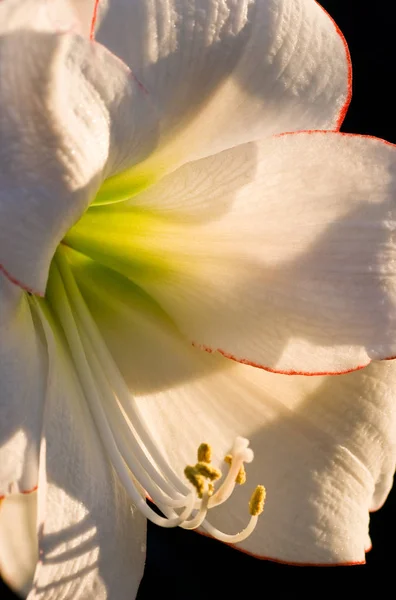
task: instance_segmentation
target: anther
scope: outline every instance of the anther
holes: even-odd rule
[[[220,479],[222,474],[220,470],[216,468],[205,462],[199,462],[195,465],[195,469],[197,473],[212,482]]]
[[[212,449],[210,445],[206,443],[201,443],[198,449],[197,456],[198,462],[201,462],[210,463],[212,458]]]
[[[196,488],[198,497],[201,499],[205,490],[205,478],[199,474],[196,468],[192,466],[185,466],[184,473],[186,477],[192,485]]]
[[[259,516],[263,512],[264,508],[266,493],[265,487],[259,484],[254,491],[251,497],[249,504],[249,511],[252,516]]]

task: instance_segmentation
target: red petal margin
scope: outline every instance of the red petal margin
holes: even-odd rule
[[[44,294],[25,285],[17,279],[10,274],[0,262],[0,273],[3,273],[8,280],[13,284],[17,286],[23,290],[33,295],[39,296],[40,297],[44,297]]]
[[[339,131],[345,118],[347,112],[352,98],[352,65],[351,58],[347,42],[342,32],[332,17],[317,0],[314,0],[317,4],[331,21],[344,46],[347,64],[348,65],[347,84],[347,97],[343,106],[340,111],[338,118],[336,122],[335,131]],[[90,30],[90,40],[95,40],[95,28],[98,15],[98,11],[100,0],[95,0]]]
[[[37,491],[38,487],[37,485],[32,488],[27,490],[22,490],[14,493],[13,491],[12,495],[17,495],[21,494],[26,495],[30,494],[36,491]],[[0,502],[6,498],[8,496],[12,494],[7,494],[9,495],[0,495]]]
[[[237,551],[257,559],[268,561],[283,565],[301,567],[325,567],[358,566],[366,564],[366,560],[335,563],[317,563],[295,562],[288,561],[267,556],[258,555],[239,547],[238,545],[221,542],[223,544]],[[214,540],[218,543],[220,542],[207,533],[201,530],[193,530],[198,534],[209,539]],[[372,548],[371,546],[364,550],[367,554]]]
[[[291,566],[302,567],[339,567],[358,566],[366,564],[366,560],[345,562],[337,563],[314,563],[296,562],[292,562],[265,556],[258,555],[237,547],[236,545],[226,544],[234,549],[247,555],[255,558],[261,560],[265,560],[279,564]],[[372,547],[371,546],[367,549],[364,549],[366,553],[370,551]]]
[[[92,42],[95,38],[95,29],[98,13],[99,4],[100,0],[95,0],[94,3],[93,13],[92,15],[90,31],[90,39]]]
[[[239,358],[219,348],[214,349],[205,345],[192,342],[193,346],[208,353],[213,354],[217,352],[226,358],[235,362],[257,368],[271,373],[285,375],[315,376],[336,375],[348,374],[349,373],[364,369],[372,361],[369,361],[365,364],[337,372],[329,372],[325,371],[321,372],[309,372],[293,370],[283,370],[265,366],[243,358]],[[386,361],[391,359],[382,359]]]
[[[237,357],[220,348],[212,348],[203,344],[200,344],[193,341],[191,345],[209,353],[213,353],[217,352],[226,358],[236,362],[264,370],[271,373],[286,375],[315,376],[322,376],[343,375],[363,369],[369,365],[372,361],[371,359],[366,363],[349,369],[338,371],[332,371],[314,372],[290,370],[283,370],[270,367],[250,361],[241,357]],[[295,135],[311,135],[316,134],[349,137],[355,137],[375,140],[396,149],[396,144],[387,141],[370,135],[364,135],[347,133],[338,131],[315,130],[297,131],[287,132],[275,135],[274,137],[281,137]],[[396,356],[392,356],[374,360],[395,360]]]
[[[343,106],[340,111],[336,124],[334,131],[339,131],[342,125],[351,102],[352,96],[352,85],[353,81],[351,56],[347,42],[341,30],[335,21],[332,17],[323,7],[317,0],[315,0],[316,4],[320,7],[330,20],[333,24],[343,44],[345,51],[347,64],[348,68],[347,75],[347,97]]]

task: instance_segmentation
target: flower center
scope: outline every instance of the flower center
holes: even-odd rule
[[[249,505],[250,521],[244,530],[234,535],[228,535],[216,529],[205,519],[209,510],[227,501],[231,495],[237,483],[244,483],[246,477],[243,464],[253,461],[253,453],[246,438],[236,438],[230,454],[223,459],[229,466],[227,473],[216,489],[216,482],[222,478],[222,472],[212,465],[211,449],[208,444],[201,444],[198,450],[196,465],[185,468],[186,480],[182,480],[169,465],[154,442],[136,401],[132,396],[81,294],[66,256],[67,250],[60,245],[53,261],[46,299],[34,298],[41,312],[47,301],[56,314],[68,343],[74,365],[106,453],[133,503],[151,522],[166,528],[179,526],[186,529],[195,529],[201,526],[212,536],[227,543],[238,543],[251,534],[263,509],[265,490],[259,485],[254,492]],[[146,502],[146,498],[151,499],[165,516],[158,515]]]

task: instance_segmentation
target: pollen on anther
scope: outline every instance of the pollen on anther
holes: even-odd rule
[[[184,473],[189,482],[196,488],[199,499],[200,497],[201,499],[205,490],[205,478],[199,474],[196,468],[192,466],[185,466]]]
[[[252,516],[259,516],[263,512],[264,508],[266,493],[265,487],[259,484],[254,491],[251,497],[249,504],[249,511]]]
[[[212,449],[210,445],[206,443],[203,443],[199,446],[197,454],[198,462],[201,462],[210,463],[212,459]]]
[[[222,474],[220,470],[216,468],[205,462],[198,462],[195,466],[196,471],[201,475],[212,482],[217,480],[220,479],[220,478]]]

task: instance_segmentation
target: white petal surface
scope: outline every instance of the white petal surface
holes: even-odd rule
[[[224,532],[234,534],[243,529],[248,521],[248,504],[250,495],[257,484],[264,484],[267,490],[266,505],[255,532],[237,547],[259,556],[293,563],[326,564],[361,563],[370,545],[368,536],[369,512],[384,502],[392,484],[396,455],[395,441],[396,427],[394,412],[395,365],[388,363],[374,363],[362,371],[336,377],[300,378],[268,373],[237,364],[235,370],[211,375],[164,391],[141,397],[140,406],[153,437],[181,476],[185,465],[194,463],[194,453],[202,440],[211,443],[221,468],[225,468],[222,458],[230,449],[235,436],[241,435],[250,439],[255,458],[247,467],[247,483],[237,488],[228,502],[208,513],[209,522]]]
[[[163,140],[163,155],[152,158],[155,168],[169,169],[169,165],[208,155],[232,146],[276,133],[301,129],[331,129],[338,126],[349,100],[350,84],[350,64],[345,42],[332,20],[314,0],[196,0],[189,2],[174,0],[105,0],[102,20],[95,37],[125,61],[148,92],[160,115]]]
[[[47,368],[47,357],[46,348],[40,335],[40,329],[35,322],[26,294],[10,282],[0,272],[0,379],[1,383],[0,398],[0,497],[13,492],[33,490],[37,484],[39,447],[41,436],[42,418]]]
[[[71,31],[89,37],[96,20],[101,11],[96,9],[101,0],[95,0],[9,0],[3,2],[0,11],[0,33],[26,29],[33,29],[37,31],[42,31],[62,33]]]
[[[37,518],[37,491],[27,494],[14,494],[0,501],[0,574],[10,587],[23,597],[27,595],[31,586],[38,559]]]
[[[82,33],[88,37],[92,37],[95,27],[98,16],[101,9],[101,0],[71,0],[75,13],[81,25],[81,29]]]
[[[6,2],[2,2],[0,8],[0,34],[4,35],[13,32],[20,32],[27,29],[36,31],[57,32],[64,32],[72,30],[77,33],[81,33],[86,26],[84,22],[87,16],[87,4],[92,4],[91,0],[82,0],[77,3],[77,0],[45,0],[7,0]],[[79,15],[86,17],[80,19]]]
[[[173,325],[141,291],[116,273],[69,252],[70,263],[86,302],[139,407],[151,435],[181,479],[185,465],[194,463],[197,447],[203,441],[210,443],[221,468],[223,456],[228,453],[236,436],[249,437],[256,459],[247,467],[248,483],[237,489],[226,505],[209,512],[209,521],[227,533],[238,533],[248,522],[247,506],[250,494],[258,483],[267,487],[266,508],[253,535],[238,546],[257,555],[297,563],[339,563],[362,562],[369,546],[368,535],[369,510],[377,509],[385,500],[391,486],[396,457],[396,421],[393,407],[395,398],[396,366],[391,360],[373,364],[361,371],[336,377],[303,377],[272,374],[194,349],[180,337]],[[134,421],[134,409],[132,403],[129,416]]]
[[[44,2],[29,4],[21,22],[22,5],[11,0],[0,5],[0,103],[2,107],[0,120],[0,264],[11,279],[38,293],[44,293],[50,263],[56,247],[69,227],[79,218],[92,200],[104,177],[139,161],[147,155],[154,141],[156,125],[148,99],[123,63],[98,44],[94,44],[76,34],[56,30],[51,32],[40,25]]]
[[[50,360],[46,406],[44,415],[43,442],[41,450],[40,477],[38,492],[38,526],[40,561],[35,572],[33,588],[28,596],[29,600],[45,599],[118,600],[134,598],[143,572],[145,559],[145,520],[140,514],[133,511],[124,491],[106,459],[83,394],[60,337],[51,327],[48,320],[43,317],[43,325],[49,347]]]
[[[314,373],[343,372],[364,366],[372,360],[396,356],[395,328],[396,302],[394,232],[395,228],[396,148],[380,140],[334,133],[314,132],[282,136],[260,143],[244,145],[183,167],[129,202],[91,209],[66,237],[68,244],[125,275],[137,283],[157,301],[190,340],[212,351],[219,351],[228,357],[275,371]]]

